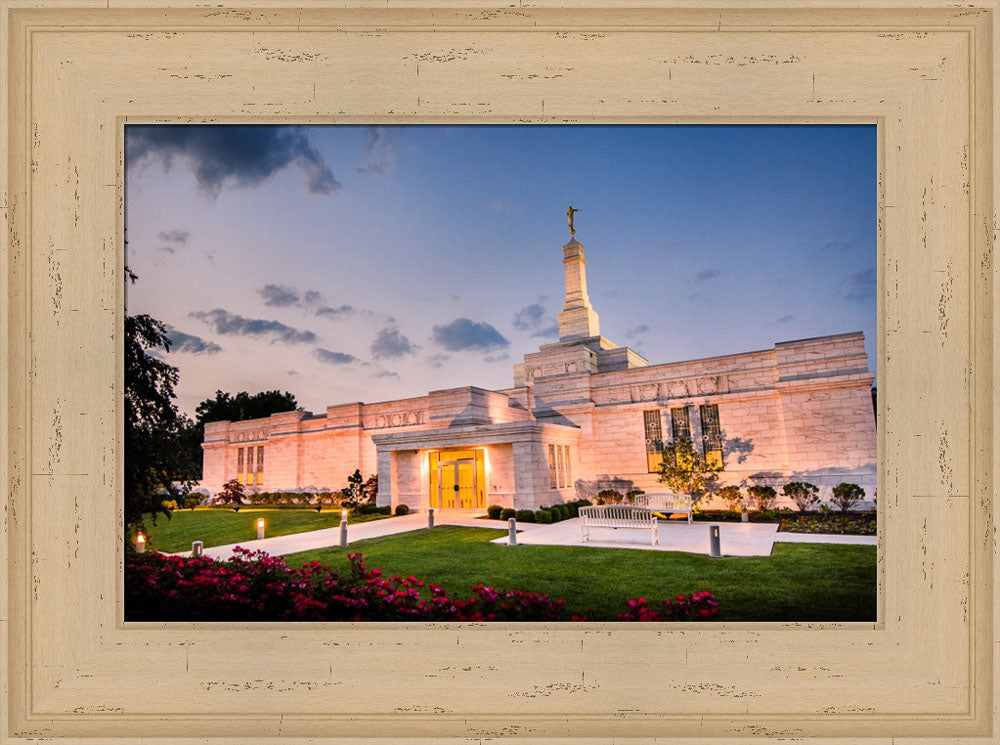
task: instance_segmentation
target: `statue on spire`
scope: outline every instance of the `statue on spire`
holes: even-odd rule
[[[570,205],[567,213],[569,229],[571,234],[571,238],[575,238],[574,218],[574,214],[582,210],[574,208]]]

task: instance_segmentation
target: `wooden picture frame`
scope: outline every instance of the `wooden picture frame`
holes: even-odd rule
[[[633,8],[583,0],[502,7],[493,0],[471,0],[462,7],[418,0],[308,2],[280,8],[239,0],[204,5],[184,0],[0,0],[5,112],[3,326],[3,478],[7,487],[0,554],[1,742],[92,742],[123,738],[170,744],[190,737],[233,743],[277,739],[317,742],[638,742],[840,738],[872,744],[920,737],[934,743],[995,743],[998,724],[997,488],[994,381],[999,352],[991,330],[996,318],[997,3],[981,2],[727,2],[702,9],[682,0],[651,0]],[[867,122],[879,125],[878,315],[879,579],[878,622],[826,624],[124,624],[122,620],[121,441],[122,432],[123,202],[122,134],[124,122]]]

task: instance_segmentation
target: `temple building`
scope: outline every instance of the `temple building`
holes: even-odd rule
[[[203,489],[216,494],[233,477],[261,491],[337,491],[355,469],[378,476],[378,505],[407,504],[413,511],[434,508],[480,509],[494,503],[521,509],[594,496],[602,489],[667,491],[658,481],[662,449],[672,438],[689,437],[708,459],[721,463],[720,484],[781,484],[794,479],[819,486],[821,499],[829,499],[831,487],[843,481],[862,485],[870,502],[875,493],[876,443],[870,372],[861,331],[779,343],[768,349],[655,365],[633,350],[616,344],[601,335],[598,316],[587,294],[585,247],[573,237],[563,248],[566,299],[558,318],[559,340],[524,356],[513,368],[513,387],[494,391],[471,386],[432,391],[425,396],[367,404],[354,402],[330,406],[319,416],[299,410],[248,421],[207,423],[205,427]]]

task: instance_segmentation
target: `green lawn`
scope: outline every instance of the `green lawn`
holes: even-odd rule
[[[707,590],[716,595],[720,604],[719,620],[744,621],[874,621],[876,616],[876,546],[775,543],[772,557],[728,557],[717,559],[690,553],[580,547],[493,545],[489,541],[507,532],[502,530],[441,526],[432,529],[360,541],[346,548],[328,548],[289,555],[285,558],[290,567],[314,560],[334,568],[346,565],[346,553],[362,552],[366,565],[390,575],[412,576],[438,584],[454,595],[467,596],[471,587],[481,582],[499,589],[542,592],[565,600],[569,613],[584,614],[595,620],[613,620],[628,598],[646,597],[652,606],[673,595]]]
[[[190,550],[193,541],[201,540],[206,548],[210,547],[256,540],[256,520],[262,516],[265,520],[265,537],[273,537],[339,526],[341,518],[339,509],[318,513],[314,510],[273,510],[243,507],[238,513],[231,510],[200,509],[174,511],[170,519],[159,514],[155,527],[149,515],[144,516],[149,533],[147,537],[149,548],[168,553]],[[349,524],[387,517],[382,515],[359,515],[349,514]]]

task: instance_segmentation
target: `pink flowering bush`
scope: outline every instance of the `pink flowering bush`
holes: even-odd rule
[[[125,572],[125,614],[128,621],[529,621],[588,620],[577,616],[565,617],[564,602],[544,594],[500,590],[480,584],[472,588],[471,597],[451,598],[443,588],[413,577],[384,577],[380,570],[367,568],[360,554],[349,554],[349,566],[341,572],[316,562],[305,563],[300,569],[289,568],[282,558],[237,548],[233,559],[219,562],[209,558],[191,558],[151,553],[127,556]],[[692,620],[689,608],[706,618],[701,609],[710,607],[703,597],[711,598],[713,616],[718,603],[707,593],[695,593],[690,601],[667,601],[664,612],[630,607],[630,612],[619,616],[620,620]]]
[[[718,613],[718,601],[711,593],[704,591],[685,595],[678,594],[674,598],[665,600],[659,609],[650,608],[646,598],[631,599],[626,602],[627,611],[616,616],[619,621],[658,621],[705,621],[714,619]]]

